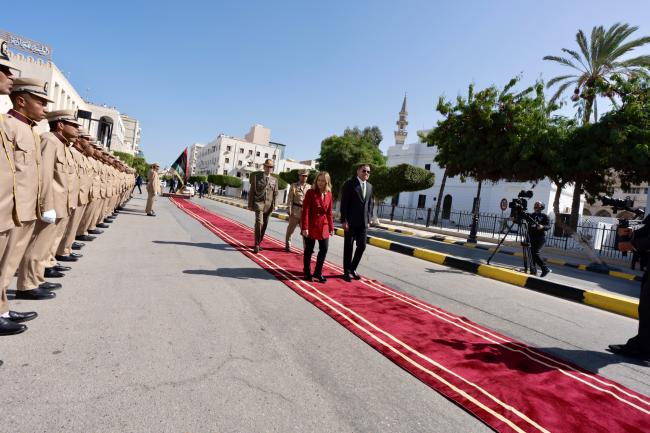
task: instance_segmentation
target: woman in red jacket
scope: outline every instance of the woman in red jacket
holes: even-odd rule
[[[301,227],[305,245],[304,254],[304,280],[309,281],[315,279],[323,284],[327,280],[322,275],[322,270],[328,248],[328,240],[334,229],[332,214],[332,204],[331,181],[330,176],[328,172],[323,171],[318,174],[314,183],[312,189],[308,190],[304,198],[302,208]],[[310,270],[311,258],[313,253],[316,240],[318,240],[319,245],[319,249],[316,266],[313,274],[313,279]]]

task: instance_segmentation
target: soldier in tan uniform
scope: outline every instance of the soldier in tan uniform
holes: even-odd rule
[[[36,224],[36,220],[40,218],[47,222],[54,223],[57,215],[53,209],[42,210],[40,206],[41,176],[40,168],[41,160],[41,148],[40,138],[33,128],[37,123],[46,117],[48,102],[53,102],[47,97],[48,88],[47,83],[36,79],[18,78],[14,82],[10,97],[14,108],[7,113],[5,121],[7,136],[12,145],[14,153],[16,189],[16,209],[21,226],[11,230],[5,252],[0,262],[0,290],[4,292],[7,288],[24,255]],[[19,291],[15,294],[17,299],[42,299],[53,298],[55,294],[47,290],[37,288],[27,291]]]
[[[264,163],[264,173],[261,175],[254,175],[250,180],[250,188],[248,196],[248,209],[255,212],[255,244],[253,249],[254,253],[258,253],[261,249],[260,245],[263,239],[271,212],[275,209],[275,204],[278,192],[278,185],[277,180],[271,174],[275,165],[271,159],[266,159]]]
[[[155,196],[161,194],[161,189],[159,177],[158,172],[159,166],[158,162],[151,165],[151,168],[148,174],[147,191],[148,195],[146,207],[145,211],[147,215],[151,216],[155,216],[155,212],[153,210],[153,205],[155,200]]]
[[[51,265],[50,258],[57,244],[57,239],[64,231],[68,221],[70,197],[70,181],[69,176],[71,160],[70,150],[71,142],[75,140],[77,136],[79,123],[76,119],[76,112],[72,110],[61,110],[46,114],[51,131],[41,135],[41,163],[40,168],[41,184],[41,196],[40,203],[42,209],[53,209],[56,215],[53,223],[41,220],[37,221],[31,240],[19,267],[17,286],[18,292],[36,289],[53,290],[62,287],[57,283],[50,283],[45,281],[45,268]],[[49,277],[64,276],[56,271],[54,276],[50,273]]]
[[[4,115],[0,114],[0,263],[6,252],[10,234],[12,230],[21,224],[19,220],[15,203],[15,168],[13,144],[9,139],[5,128]],[[6,294],[6,287],[2,285],[0,293],[0,335],[9,335],[21,333],[28,328],[20,323],[32,319],[38,315],[34,312],[25,312],[21,313],[9,310],[9,304]],[[6,41],[0,40],[0,95],[10,95],[14,79],[12,71],[19,71],[11,62],[8,56]]]
[[[90,165],[90,170],[89,174],[92,181],[89,197],[90,202],[86,209],[78,230],[76,240],[86,242],[93,241],[95,237],[86,233],[95,228],[94,222],[96,219],[97,210],[101,204],[101,190],[100,167],[101,163],[99,159],[100,149],[99,145],[91,139],[90,142],[91,146],[87,149]]]
[[[290,185],[287,202],[287,210],[289,218],[285,239],[285,250],[290,252],[291,244],[291,238],[294,232],[295,228],[300,226],[300,224],[302,213],[302,205],[306,192],[312,187],[307,182],[309,174],[309,170],[300,170],[299,175],[299,181]]]

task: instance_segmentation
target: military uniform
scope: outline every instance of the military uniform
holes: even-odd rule
[[[258,252],[266,230],[271,212],[275,209],[275,204],[278,192],[278,186],[277,179],[270,175],[270,171],[267,173],[255,175],[250,179],[250,188],[248,198],[248,208],[255,212],[255,239],[254,252]],[[273,160],[267,159],[264,164],[265,167],[273,168]]]
[[[151,168],[148,174],[147,191],[148,195],[147,202],[145,210],[147,214],[151,216],[155,216],[155,212],[153,210],[153,205],[155,200],[155,196],[161,194],[161,189],[159,177],[157,170],[159,166],[157,163],[153,163]]]
[[[295,228],[300,226],[302,211],[302,204],[307,191],[311,188],[311,185],[306,182],[302,184],[298,182],[291,184],[288,195],[287,204],[287,209],[289,217],[285,240],[285,247],[286,251],[289,251],[291,246],[291,238],[295,230]],[[300,170],[299,175],[305,177],[309,175],[309,170]]]
[[[5,253],[0,261],[0,291],[5,292],[22,259],[34,231],[37,219],[42,216],[40,204],[41,188],[41,141],[34,129],[36,122],[12,108],[7,114],[5,122],[7,137],[13,148],[15,167],[15,201],[17,217],[21,224],[10,231]],[[34,79],[23,78],[14,80],[13,93],[27,93],[48,102],[52,102],[47,96],[47,83]],[[47,292],[47,297],[54,297],[53,293]],[[16,296],[21,297],[19,292]]]

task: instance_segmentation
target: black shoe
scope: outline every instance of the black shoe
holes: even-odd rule
[[[93,230],[88,230],[88,233],[95,235],[98,235],[104,233],[104,231],[103,230],[95,229],[91,229]]]
[[[34,319],[39,315],[35,312],[23,312],[9,311],[9,317],[5,319],[7,319],[15,323],[19,323],[32,320]]]
[[[57,255],[55,256],[56,260],[66,262],[75,262],[79,259],[70,255],[68,256],[63,256]]]
[[[544,277],[553,271],[549,268],[544,268],[539,276],[543,278]]]
[[[110,224],[114,221],[112,219],[106,218],[103,221],[104,224]]]
[[[70,271],[72,268],[68,266],[64,266],[57,263],[54,267],[50,268],[56,271],[63,272]]]
[[[303,281],[310,282],[314,281],[313,280],[312,276],[308,275],[304,275],[303,277]]]
[[[38,289],[42,289],[48,291],[56,290],[62,288],[62,286],[60,283],[44,282],[45,283],[41,283],[38,287]]]
[[[73,242],[71,246],[72,249],[74,250],[78,250],[82,249],[85,245],[85,244],[77,242]]]
[[[101,224],[97,224],[96,227],[97,227],[105,229],[110,227],[109,225],[104,223],[99,223]]]
[[[255,245],[253,249],[253,253],[256,254],[260,251],[260,249],[258,245]]]
[[[15,298],[17,299],[36,300],[51,299],[56,297],[56,294],[50,291],[38,288],[26,291],[16,291]]]
[[[92,241],[97,238],[96,237],[87,235],[80,235],[75,238],[78,241],[82,241],[87,242]]]
[[[83,257],[83,255],[79,253],[76,253],[72,252],[71,251],[70,256],[78,259]]]
[[[351,271],[350,272],[350,273],[355,280],[360,280],[361,278],[361,276],[355,271],[357,270],[353,270]]]
[[[148,217],[149,216],[155,217],[156,215],[155,213],[151,212],[152,213],[147,213]]]
[[[343,280],[347,282],[351,282],[351,278],[349,274],[348,273],[344,273],[343,278]]]
[[[0,335],[13,335],[18,334],[24,332],[27,328],[26,326],[12,321],[8,319],[4,318],[0,318]]]
[[[624,344],[615,344],[613,345],[609,345],[608,348],[612,353],[624,356],[629,357],[645,360],[650,360],[650,350],[645,350]]]
[[[325,283],[327,280],[324,276],[320,275],[314,275],[313,278],[315,280],[318,282],[323,283]]]
[[[44,273],[44,277],[47,278],[61,278],[65,276],[63,273],[58,271],[53,268],[46,268]]]

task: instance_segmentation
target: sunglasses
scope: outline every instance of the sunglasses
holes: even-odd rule
[[[372,172],[369,170],[363,169],[362,171],[363,173],[367,173],[369,174]]]

